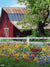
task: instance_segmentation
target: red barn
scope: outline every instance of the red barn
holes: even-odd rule
[[[32,33],[32,31],[30,30],[26,31],[25,29],[23,32],[20,32],[20,29],[22,29],[22,25],[17,25],[17,22],[22,21],[23,18],[24,20],[24,16],[25,14],[28,10],[21,8],[2,8],[1,16],[0,25],[0,37],[24,37],[28,35],[31,35]],[[50,23],[49,25],[44,28],[46,29],[50,29]],[[37,27],[35,26],[32,28],[35,29]],[[50,18],[50,13],[49,16],[48,18]]]
[[[22,25],[17,25],[17,22],[22,20],[23,18],[24,20],[24,16],[27,11],[26,9],[20,8],[2,8],[1,18],[0,27],[0,37],[21,37],[29,35],[31,35],[31,31],[26,31],[20,32],[21,26]]]

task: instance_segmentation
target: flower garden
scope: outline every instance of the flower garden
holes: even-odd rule
[[[50,67],[50,45],[47,45],[43,47],[39,45],[35,45],[26,43],[21,44],[23,43],[17,44],[13,44],[10,43],[6,44],[0,44],[0,66],[9,67],[14,67],[12,66],[17,67],[26,67],[24,66],[29,67],[27,66],[31,67],[35,66],[36,67],[44,67],[42,66],[46,67]]]

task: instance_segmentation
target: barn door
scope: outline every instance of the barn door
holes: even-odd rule
[[[9,28],[4,28],[4,35],[5,37],[9,37]]]

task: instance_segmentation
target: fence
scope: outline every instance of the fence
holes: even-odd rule
[[[23,43],[25,41],[21,42],[22,41],[18,42],[14,42],[16,41],[10,42],[8,41],[11,40],[16,40],[14,39],[18,40],[16,39],[22,40],[26,39],[26,41],[28,44],[31,43],[36,43],[34,42],[30,42],[30,39],[50,39],[50,37],[0,37],[0,44],[1,43]],[[50,43],[50,42],[35,42],[38,43]],[[8,40],[6,42],[2,42],[1,40],[6,40],[4,39]]]

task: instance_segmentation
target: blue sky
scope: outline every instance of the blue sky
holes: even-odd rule
[[[25,7],[25,5],[23,5],[19,6],[21,5],[17,3],[17,0],[0,0],[0,15],[1,13],[1,8],[4,7]]]
[[[0,7],[10,7],[12,5],[17,4],[17,0],[0,0]]]

